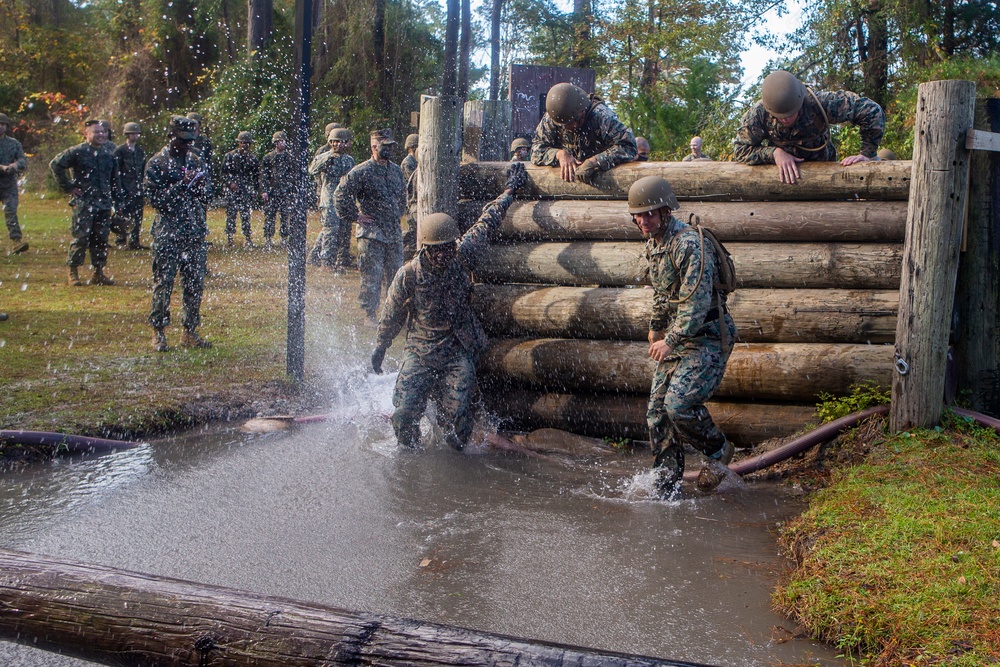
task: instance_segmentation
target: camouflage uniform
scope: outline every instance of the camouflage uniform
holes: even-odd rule
[[[812,95],[807,93],[796,121],[788,128],[768,113],[762,103],[758,103],[744,115],[741,126],[734,141],[734,160],[751,165],[774,164],[774,151],[777,146],[794,156],[809,161],[837,161],[836,149],[830,139],[830,128]],[[873,101],[850,91],[816,92],[816,97],[823,106],[830,124],[853,123],[859,127],[861,139],[861,154],[874,160],[885,129],[885,118],[882,108]]]
[[[114,151],[114,156],[118,169],[119,179],[118,183],[119,191],[118,202],[116,206],[116,218],[115,231],[119,236],[118,243],[126,242],[129,248],[137,250],[140,246],[140,239],[143,210],[145,201],[142,187],[146,158],[144,150],[137,143],[132,150],[126,141]]]
[[[377,346],[384,349],[389,347],[404,325],[408,325],[402,363],[394,388],[392,424],[400,444],[412,447],[419,443],[419,421],[430,396],[438,403],[440,424],[454,431],[448,437],[452,446],[462,449],[470,436],[473,422],[473,397],[476,386],[475,366],[478,357],[486,347],[486,336],[470,304],[471,273],[489,248],[491,237],[499,227],[514,197],[502,195],[486,206],[478,221],[458,241],[458,252],[449,265],[440,269],[424,268],[422,251],[396,273],[389,290],[377,334]]]
[[[205,167],[211,173],[214,166],[213,162],[214,156],[213,149],[213,145],[209,137],[199,130],[198,135],[193,141],[188,151],[192,153],[203,162]]]
[[[113,154],[102,146],[97,149],[85,142],[61,152],[48,164],[61,190],[68,193],[77,188],[83,189],[83,194],[70,200],[73,211],[72,233],[73,237],[67,256],[67,266],[77,267],[83,264],[88,247],[91,255],[91,264],[95,270],[103,268],[106,264],[107,254],[107,242],[111,221],[111,212],[118,189],[118,168]],[[70,170],[73,177],[69,177]]]
[[[299,173],[291,150],[280,151],[274,150],[265,155],[261,164],[261,192],[267,194],[268,198],[264,205],[265,218],[264,227],[264,235],[267,242],[274,236],[276,218],[280,212],[280,223],[279,234],[282,240],[286,239],[289,233],[288,226],[292,215],[295,202],[295,189]]]
[[[683,159],[682,157],[682,162],[696,161],[697,160],[712,161],[712,158],[703,153],[701,157],[696,158],[692,153],[688,153]]]
[[[317,154],[309,166],[309,174],[320,178],[320,192],[319,205],[323,225],[314,247],[310,253],[310,261],[315,264],[331,267],[338,266],[346,268],[350,263],[350,223],[343,224],[337,213],[334,203],[334,193],[342,178],[354,168],[355,162],[352,156],[347,153],[340,154],[329,151]]]
[[[597,97],[591,94],[591,102],[581,127],[574,131],[556,123],[546,113],[538,124],[532,141],[531,162],[536,165],[549,166],[558,166],[557,153],[562,149],[569,151],[580,162],[592,157],[596,158],[600,170],[605,171],[623,163],[634,161],[637,155],[637,148],[633,132],[620,121],[614,112]]]
[[[358,220],[358,210],[373,220],[367,224],[358,224],[356,234],[358,241],[358,266],[362,276],[358,303],[372,319],[377,313],[383,286],[386,290],[403,261],[403,248],[400,220],[406,204],[405,181],[401,168],[391,161],[383,165],[372,158],[353,168],[340,182],[334,193],[334,204],[338,217],[348,225]]]
[[[21,241],[22,233],[19,223],[17,212],[19,198],[17,176],[27,168],[27,159],[20,142],[6,134],[0,140],[0,203],[3,209],[9,237],[12,241]],[[15,171],[7,172],[2,169],[11,164],[15,164]]]
[[[225,233],[230,239],[235,233],[237,215],[241,216],[241,230],[249,244],[251,240],[251,221],[253,204],[257,195],[261,170],[260,161],[249,151],[244,153],[237,149],[229,152],[224,156],[221,169],[222,184],[226,195],[226,216]],[[235,183],[236,190],[229,189],[230,183]]]
[[[653,313],[649,326],[650,331],[661,333],[671,352],[667,359],[658,363],[653,376],[647,413],[647,422],[657,465],[678,466],[683,473],[683,445],[688,445],[707,455],[714,455],[724,446],[726,438],[714,423],[704,403],[715,393],[723,377],[730,352],[723,349],[717,303],[726,298],[712,287],[717,274],[715,248],[709,240],[704,242],[704,267],[702,271],[702,242],[696,230],[671,216],[661,240],[649,239],[646,248],[650,282],[654,289]],[[726,310],[724,323],[729,341],[735,340],[737,328]]]
[[[184,328],[192,332],[200,323],[200,309],[206,269],[207,250],[204,242],[208,232],[206,221],[206,207],[211,197],[211,175],[203,161],[190,150],[183,160],[171,156],[167,146],[149,160],[145,174],[145,188],[156,215],[151,229],[153,258],[152,269],[154,282],[151,313],[148,320],[154,329],[162,329],[171,323],[169,307],[176,274],[180,271],[183,290]],[[185,170],[207,171],[204,176],[189,187],[182,182]]]
[[[406,184],[406,196],[405,229],[403,233],[404,256],[407,260],[413,257],[416,253],[417,215],[417,177],[416,173],[418,164],[414,155],[408,154],[400,164]]]

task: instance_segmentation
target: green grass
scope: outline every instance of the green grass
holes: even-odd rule
[[[1000,659],[1000,440],[992,433],[952,416],[950,428],[915,431],[894,436],[878,446],[862,465],[842,471],[834,482],[812,498],[809,511],[785,527],[782,538],[799,565],[774,596],[776,606],[825,640],[860,658],[864,665],[943,665],[966,666],[994,664]]]
[[[92,434],[137,435],[225,415],[242,416],[251,404],[303,395],[285,376],[287,266],[285,253],[245,249],[240,241],[232,251],[223,250],[224,212],[213,210],[208,218],[214,245],[207,262],[214,275],[206,280],[200,333],[215,345],[207,351],[178,348],[159,354],[150,347],[151,253],[110,249],[107,270],[118,283],[114,286],[67,287],[65,262],[69,241],[70,210],[63,199],[30,194],[22,196],[19,214],[29,250],[20,256],[0,255],[0,309],[11,317],[0,325],[0,376],[4,393],[0,414],[0,427]],[[307,277],[307,383],[322,368],[321,360],[310,354],[331,332],[361,324],[361,311],[356,308],[357,273],[335,278],[329,271],[309,267]],[[173,295],[168,339],[173,346],[179,343],[181,312],[179,278]],[[309,245],[313,243],[319,225],[314,212],[309,218]],[[262,213],[254,211],[254,239],[260,241]],[[148,208],[141,241],[148,245],[151,212]],[[90,269],[81,271],[81,278],[90,278]]]

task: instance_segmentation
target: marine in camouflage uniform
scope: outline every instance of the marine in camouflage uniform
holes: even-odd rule
[[[105,148],[106,132],[100,121],[91,119],[85,122],[85,136],[87,140],[60,153],[48,164],[61,191],[73,195],[69,202],[73,209],[72,233],[73,237],[67,256],[67,265],[69,269],[69,284],[76,286],[81,284],[78,274],[78,267],[83,264],[88,248],[94,272],[92,284],[114,284],[113,280],[105,276],[103,270],[107,260],[107,242],[111,221],[111,214],[118,185],[118,170],[114,155]]]
[[[249,246],[253,246],[251,223],[253,205],[258,193],[261,169],[260,161],[251,153],[252,138],[248,132],[240,132],[237,140],[238,148],[225,154],[221,168],[221,178],[226,194],[226,216],[225,231],[227,238],[227,245],[232,247],[237,217],[241,217],[241,230]]]
[[[127,123],[125,127],[126,142],[118,146],[114,153],[119,175],[119,195],[115,213],[116,220],[112,228],[118,235],[117,243],[133,250],[143,249],[140,240],[143,211],[145,201],[142,186],[144,175],[146,155],[143,149],[138,143],[140,128],[137,123]]]
[[[419,445],[419,421],[430,397],[438,404],[438,421],[446,431],[446,440],[454,448],[463,450],[471,434],[474,419],[473,400],[476,389],[476,361],[486,346],[486,336],[470,304],[472,281],[471,273],[484,256],[513,199],[512,193],[525,179],[523,165],[519,165],[521,182],[508,183],[508,189],[486,207],[478,221],[460,239],[457,222],[445,214],[434,214],[421,221],[422,227],[439,226],[447,231],[442,235],[431,230],[430,234],[438,237],[428,242],[427,233],[421,229],[421,247],[417,254],[395,274],[377,330],[376,349],[372,357],[372,369],[379,374],[385,353],[405,324],[407,331],[402,363],[394,388],[392,424],[399,443],[406,448]]]
[[[406,205],[405,181],[401,168],[390,160],[395,143],[390,129],[371,132],[370,143],[372,158],[356,166],[341,180],[334,193],[334,204],[338,217],[346,223],[357,222],[358,266],[361,276],[359,304],[371,322],[375,322],[382,293],[389,285],[403,261],[403,247],[400,220]]]
[[[210,347],[209,343],[198,336],[196,329],[200,323],[200,307],[205,280],[207,254],[205,239],[208,233],[206,222],[206,208],[211,196],[211,174],[206,165],[189,147],[194,138],[194,123],[182,116],[175,116],[171,122],[169,143],[148,161],[145,176],[145,188],[151,204],[156,212],[151,232],[153,257],[152,268],[154,283],[149,323],[154,328],[153,347],[159,351],[168,350],[163,329],[170,324],[170,301],[176,275],[180,273],[183,290],[183,324],[182,345],[189,347]]]
[[[19,200],[18,177],[27,167],[27,159],[20,142],[9,136],[11,125],[9,117],[5,114],[0,113],[0,204],[4,210],[5,221],[11,243],[11,254],[18,254],[28,249],[28,244],[22,241],[22,233],[17,213]]]
[[[279,236],[283,245],[289,234],[289,225],[295,203],[295,188],[298,181],[298,169],[293,155],[286,148],[288,138],[284,131],[274,132],[272,139],[275,149],[266,154],[261,163],[261,191],[264,202],[265,221],[264,226],[265,246],[270,248],[275,231],[276,218],[280,214]]]
[[[411,259],[416,253],[417,217],[417,165],[416,153],[418,146],[418,134],[409,134],[406,139],[404,145],[407,155],[400,163],[406,184],[406,211],[404,219],[403,239],[404,249],[404,261]]]
[[[309,174],[319,178],[320,184],[319,206],[323,225],[315,245],[309,254],[309,262],[315,265],[333,268],[347,268],[350,264],[350,238],[348,234],[349,225],[343,224],[338,216],[333,201],[335,191],[341,180],[356,165],[353,157],[348,152],[350,134],[342,128],[334,128],[330,131],[328,143],[331,147],[327,152],[317,154],[309,165]]]
[[[705,405],[721,383],[737,329],[725,306],[725,295],[714,288],[718,273],[715,249],[710,240],[702,241],[698,231],[670,215],[678,203],[664,178],[653,176],[638,180],[630,189],[629,208],[634,220],[647,239],[645,251],[650,282],[653,288],[653,305],[649,328],[650,355],[657,363],[652,382],[647,411],[647,423],[654,455],[654,467],[660,470],[659,490],[663,496],[670,497],[678,490],[684,467],[684,444],[710,457],[732,457],[732,447],[713,421]],[[658,199],[649,195],[657,192],[670,193]],[[723,321],[718,320],[722,302]]]
[[[615,113],[596,95],[591,94],[583,101],[581,114],[574,122],[557,122],[547,101],[547,111],[537,126],[532,142],[531,161],[534,165],[549,166],[560,166],[559,152],[564,149],[580,164],[575,171],[576,180],[588,182],[598,171],[606,171],[620,164],[634,161],[637,155],[637,146],[633,132],[620,121]]]

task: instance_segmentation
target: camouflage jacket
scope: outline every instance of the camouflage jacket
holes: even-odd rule
[[[412,155],[408,154],[400,164],[406,184],[407,215],[416,217],[417,184],[417,179],[416,172],[418,164],[416,158]]]
[[[181,240],[204,239],[208,232],[206,221],[206,207],[211,197],[211,174],[206,165],[192,150],[183,158],[178,159],[170,155],[166,146],[149,160],[146,167],[144,187],[151,205],[156,209],[156,215],[150,232],[158,244],[176,239]],[[184,171],[203,172],[203,175],[189,185],[183,183]]]
[[[260,160],[250,152],[242,153],[237,149],[226,153],[222,161],[221,172],[221,183],[222,191],[228,196],[236,196],[247,198],[257,195],[261,171]],[[231,191],[229,185],[234,182],[237,187],[235,191]]]
[[[467,353],[476,358],[486,347],[486,335],[470,304],[472,284],[471,273],[482,259],[513,200],[510,195],[502,195],[485,207],[479,219],[458,241],[458,253],[448,266],[438,270],[431,270],[423,266],[421,251],[398,271],[388,291],[377,333],[377,345],[387,348],[409,321],[405,350],[416,353],[423,359],[431,358],[438,351],[447,352],[453,335]]]
[[[5,189],[16,186],[18,174],[24,171],[27,166],[27,159],[20,142],[6,135],[0,139],[0,189]],[[8,173],[2,169],[11,164],[15,164],[15,172]]]
[[[297,169],[294,157],[290,149],[282,152],[272,151],[264,156],[261,162],[261,193],[267,193],[269,197],[275,197],[282,198],[290,196],[294,192],[298,176]]]
[[[214,153],[213,152],[213,145],[209,137],[204,134],[199,133],[190,146],[189,152],[193,152],[203,162],[207,169],[211,170],[213,166]]]
[[[712,161],[712,159],[707,155],[703,153],[701,158],[696,158],[692,153],[688,153],[683,159],[682,157],[682,162],[688,162],[692,161],[701,160]]]
[[[861,140],[861,154],[870,158],[875,157],[885,129],[885,116],[880,106],[871,100],[849,91],[815,92],[816,99],[808,93],[798,117],[791,126],[786,127],[766,111],[762,103],[758,103],[744,115],[734,143],[734,160],[752,165],[774,164],[774,148],[779,147],[796,157],[809,161],[837,161],[837,152],[830,139],[830,130],[816,101],[818,99],[826,113],[829,124],[852,123],[859,127]]]
[[[142,188],[146,159],[144,150],[137,143],[133,151],[126,142],[115,150],[114,155],[118,170],[118,176],[119,198],[123,203],[132,204],[142,200],[143,196]]]
[[[531,162],[536,165],[555,166],[559,164],[556,155],[560,149],[566,149],[580,162],[595,156],[601,170],[606,171],[619,164],[634,161],[637,155],[637,148],[633,132],[620,121],[614,112],[595,96],[591,96],[591,102],[581,127],[574,131],[556,124],[546,113],[538,124],[532,141]]]
[[[401,168],[392,161],[383,166],[372,158],[353,168],[347,175],[342,178],[334,193],[334,206],[339,219],[346,222],[356,222],[359,212],[372,218],[372,223],[357,225],[356,236],[386,243],[402,243],[400,220],[406,207],[405,192],[405,182]]]
[[[65,150],[52,159],[49,166],[61,190],[68,193],[77,188],[83,189],[83,194],[70,202],[75,206],[86,206],[98,210],[111,210],[118,191],[118,170],[114,155],[103,146],[95,149],[89,143],[85,142]]]
[[[323,209],[333,206],[333,199],[334,193],[342,178],[354,168],[355,162],[352,156],[348,153],[338,154],[332,151],[327,151],[316,155],[309,166],[309,175],[320,177],[320,194],[318,206]]]
[[[713,289],[717,273],[715,249],[710,241],[704,242],[704,268],[701,237],[696,230],[672,216],[661,240],[648,239],[645,250],[648,266],[649,280],[654,290],[653,311],[649,326],[650,331],[662,332],[668,345],[674,347],[683,339],[705,334],[706,318],[715,318],[717,299],[725,300],[725,296]]]

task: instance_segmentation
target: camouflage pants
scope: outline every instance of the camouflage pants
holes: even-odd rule
[[[67,266],[76,267],[83,265],[88,248],[90,252],[91,264],[95,269],[105,267],[107,259],[107,241],[111,223],[111,210],[99,210],[85,204],[75,206],[72,227],[73,242],[71,242],[67,256]]]
[[[170,324],[170,302],[176,275],[180,272],[183,291],[182,295],[184,312],[183,327],[192,332],[200,323],[200,309],[206,269],[207,250],[203,239],[195,237],[187,239],[172,239],[165,241],[154,240],[152,247],[152,269],[154,282],[151,312],[149,318],[150,325],[155,328],[164,328]]]
[[[9,238],[13,241],[19,241],[22,237],[22,233],[19,223],[17,212],[19,200],[18,186],[15,181],[11,186],[7,186],[0,188],[0,204],[3,208],[6,226],[8,231]]]
[[[401,241],[386,243],[366,238],[358,238],[358,267],[361,274],[359,298],[359,305],[370,316],[374,317],[378,312],[382,297],[388,290],[396,273],[403,264],[403,250]]]
[[[683,472],[683,445],[687,445],[707,455],[716,454],[725,443],[725,436],[714,423],[704,403],[712,397],[722,381],[729,355],[723,352],[717,321],[705,325],[702,330],[704,334],[679,344],[668,359],[658,363],[653,377],[647,411],[647,422],[656,465],[666,462],[673,466],[672,458],[677,457]],[[726,317],[731,342],[735,339],[736,329],[728,313]]]
[[[419,421],[424,412],[428,399],[433,398],[438,406],[438,424],[446,429],[446,437],[451,446],[462,450],[471,435],[474,417],[473,402],[476,386],[475,362],[456,340],[447,352],[436,352],[433,359],[426,359],[414,351],[405,351],[402,364],[396,381],[393,398],[394,412],[392,416],[393,427],[400,445],[414,447],[419,444]]]
[[[225,232],[227,237],[235,235],[237,217],[241,217],[241,231],[247,240],[251,240],[252,200],[250,195],[238,192],[228,194],[226,200],[226,215]],[[273,217],[271,229],[273,236]]]
[[[265,219],[264,224],[264,235],[265,239],[270,239],[274,236],[276,219],[280,212],[280,223],[279,234],[282,239],[287,238],[289,233],[289,226],[293,212],[293,200],[292,195],[271,196],[264,206]]]
[[[143,213],[143,201],[140,197],[138,200],[121,206],[117,208],[111,226],[111,231],[115,233],[117,237],[116,241],[119,245],[125,243],[131,248],[138,248],[140,241],[140,236]]]
[[[323,225],[315,245],[310,252],[309,259],[310,263],[329,267],[338,266],[347,267],[350,263],[350,237],[344,228],[349,226],[342,224],[333,206],[320,208]]]
[[[414,257],[416,253],[417,226],[415,213],[408,212],[403,219],[403,231],[404,261],[408,261]]]

